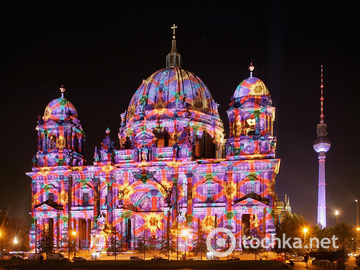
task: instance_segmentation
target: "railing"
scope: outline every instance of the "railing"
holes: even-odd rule
[[[171,147],[162,147],[154,148],[152,154],[154,159],[160,160],[167,159],[172,159],[174,154],[174,150],[173,147],[169,146]]]
[[[135,157],[137,153],[136,152],[134,149],[124,149],[120,150],[116,150],[115,153],[116,153],[115,160],[116,163],[120,163],[130,161],[135,161],[136,159]]]
[[[328,268],[333,269],[337,269],[337,262],[332,262],[324,260],[312,260],[312,264],[315,265]],[[354,269],[355,270],[357,270],[356,266]]]

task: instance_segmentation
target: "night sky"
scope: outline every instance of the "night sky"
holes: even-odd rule
[[[9,1],[0,5],[0,58],[1,123],[0,178],[0,207],[9,209],[9,216],[26,218],[30,222],[31,182],[24,172],[31,171],[31,160],[37,149],[36,121],[51,100],[59,97],[62,83],[66,89],[65,96],[76,108],[86,131],[86,164],[92,164],[94,148],[104,139],[106,127],[110,127],[112,140],[116,141],[120,120],[119,114],[126,110],[131,98],[144,79],[165,66],[165,57],[170,52],[172,35],[171,26],[175,23],[178,27],[176,34],[178,51],[183,59],[181,67],[198,75],[209,88],[215,101],[220,104],[219,111],[225,126],[225,134],[229,135],[227,113],[231,97],[239,83],[249,76],[248,67],[251,61],[255,67],[254,76],[263,80],[272,95],[273,105],[277,108],[274,132],[278,139],[276,156],[281,159],[280,172],[276,179],[276,191],[283,201],[285,193],[289,195],[293,213],[301,215],[312,225],[316,223],[317,203],[318,157],[312,146],[320,113],[320,66],[324,64],[325,119],[332,145],[326,159],[327,205],[327,224],[333,226],[336,221],[334,214],[335,208],[340,211],[339,222],[356,225],[356,198],[360,198],[359,155],[359,126],[360,46],[359,23],[360,5],[358,1],[238,1],[232,5],[217,1],[217,6],[203,5],[178,1],[149,1],[145,4],[141,1],[45,1],[41,3],[30,1]]]

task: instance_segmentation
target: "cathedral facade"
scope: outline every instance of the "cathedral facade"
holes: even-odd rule
[[[36,252],[38,243],[46,234],[53,240],[55,249],[67,249],[71,239],[79,248],[101,251],[111,247],[111,239],[117,239],[125,249],[134,249],[141,237],[147,237],[155,247],[161,248],[162,241],[179,234],[179,230],[187,229],[194,239],[200,231],[207,234],[215,228],[229,228],[237,239],[245,236],[270,237],[275,231],[274,221],[275,179],[281,161],[275,158],[276,140],[273,131],[275,112],[268,89],[261,80],[252,76],[253,67],[250,65],[250,77],[240,83],[230,99],[230,106],[227,112],[230,129],[228,139],[224,139],[224,128],[218,112],[218,105],[213,99],[209,90],[198,76],[179,67],[181,59],[176,49],[176,41],[174,37],[171,52],[167,55],[165,68],[155,72],[142,83],[133,96],[126,111],[121,114],[121,124],[118,134],[120,147],[116,150],[108,129],[100,148],[95,148],[93,165],[84,165],[85,133],[75,108],[64,96],[65,89],[61,87],[61,97],[53,100],[47,105],[43,117],[38,120],[36,128],[38,135],[38,150],[33,159],[32,171],[27,173],[31,180],[32,197],[31,212],[30,248]],[[185,240],[180,237],[180,245]]]

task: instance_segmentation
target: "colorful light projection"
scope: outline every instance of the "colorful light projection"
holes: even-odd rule
[[[84,166],[82,153],[85,140],[84,132],[79,122],[75,108],[63,96],[49,103],[43,118],[38,121],[39,145],[32,172],[27,173],[32,179],[32,227],[30,233],[31,249],[36,249],[35,239],[40,239],[44,230],[51,232],[56,248],[66,248],[70,231],[75,228],[81,249],[103,250],[111,246],[113,237],[117,238],[125,249],[137,247],[141,237],[150,237],[152,245],[161,248],[164,239],[179,236],[181,230],[187,229],[193,237],[203,229],[207,235],[213,228],[230,228],[236,237],[245,236],[270,237],[275,231],[273,215],[275,177],[279,169],[280,160],[275,159],[276,139],[273,135],[273,124],[275,116],[275,108],[271,106],[270,94],[263,82],[251,76],[240,84],[233,95],[228,113],[230,125],[230,137],[226,142],[216,104],[204,83],[195,75],[180,68],[180,62],[167,61],[170,66],[155,73],[142,83],[131,100],[127,111],[121,115],[121,124],[118,135],[121,147],[117,150],[108,130],[100,148],[95,148],[94,165]],[[172,51],[180,59],[177,54],[174,39]],[[186,238],[179,237],[182,247]],[[55,160],[49,163],[50,156]],[[59,143],[61,137],[64,143]]]

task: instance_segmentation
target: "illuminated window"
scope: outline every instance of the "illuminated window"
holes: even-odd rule
[[[201,138],[196,137],[195,142],[194,157],[195,159],[200,158],[215,158],[216,156],[216,148],[212,138],[211,135],[206,132],[205,132]]]
[[[54,203],[54,194],[53,193],[49,193],[48,201],[49,203],[50,204]]]
[[[254,192],[254,187],[251,182],[247,182],[249,183],[246,183],[246,194],[248,194]]]
[[[214,183],[212,183],[208,185],[208,191],[210,195],[215,195],[217,192],[216,188],[216,184]]]
[[[56,137],[53,133],[51,136],[50,134],[50,147],[51,149],[55,149],[56,147]]]
[[[252,136],[256,134],[256,129],[255,131],[256,125],[256,120],[252,115],[251,117],[245,120],[245,125],[246,135],[248,136]]]
[[[49,241],[53,241],[54,235],[54,220],[55,219],[52,218],[48,219],[49,224],[48,225],[49,240],[50,238],[51,240]]]
[[[242,214],[242,235],[245,236],[250,236],[250,214]]]
[[[208,181],[208,182],[203,185],[202,192],[205,196],[206,193],[206,201],[204,202],[214,202],[213,196],[215,196],[218,192],[218,185],[216,183]]]
[[[156,139],[156,146],[159,147],[167,147],[172,145],[172,140],[167,132],[160,132],[162,133],[155,132]]]
[[[197,158],[201,158],[201,154],[202,154],[201,150],[202,150],[201,144],[202,140],[196,137],[195,142],[195,157]]]
[[[89,194],[87,193],[83,193],[83,206],[89,206]]]

